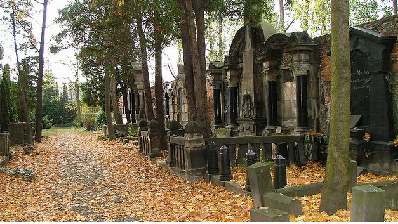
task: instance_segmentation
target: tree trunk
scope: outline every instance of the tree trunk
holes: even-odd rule
[[[76,81],[75,85],[76,91],[76,96],[77,112],[77,121],[78,127],[81,127],[81,110],[80,93],[79,79],[78,74],[78,69],[76,69]]]
[[[122,88],[123,104],[125,112],[127,123],[130,124],[131,122],[131,118],[130,114],[131,114],[128,102],[128,93],[126,85],[123,84]]]
[[[43,91],[43,84],[44,62],[44,49],[45,41],[44,43],[45,38],[46,20],[47,10],[48,0],[44,0],[43,11],[43,20],[42,25],[41,40],[39,54],[39,69],[37,85],[37,94],[36,115],[36,130],[35,139],[37,142],[41,142],[42,131],[43,123],[42,125],[43,117],[43,97],[42,99]]]
[[[397,15],[397,0],[392,0],[393,4],[393,10],[392,14],[395,15]]]
[[[326,175],[322,192],[320,211],[324,211],[329,214],[333,214],[339,209],[347,209],[347,192],[349,184],[349,152],[350,122],[350,90],[351,86],[350,67],[350,54],[348,1],[344,0],[332,0],[331,21],[331,41],[332,63],[331,107],[330,130],[330,137],[328,149],[328,153]]]
[[[109,140],[111,140],[111,141],[115,139],[114,127],[113,126],[111,111],[110,86],[110,77],[108,69],[106,67],[105,72],[105,108],[107,127],[109,135]]]
[[[191,45],[193,50],[192,52],[194,60],[193,59],[194,82],[194,88],[196,100],[197,105],[201,105],[197,107],[196,121],[200,123],[203,128],[202,133],[204,137],[210,137],[210,120],[208,116],[208,106],[206,84],[206,71],[205,48],[205,38],[204,33],[205,29],[204,16],[204,9],[203,5],[201,1],[193,1],[193,8],[195,13],[196,21],[197,33],[196,31],[197,39],[195,44],[195,38],[191,39],[192,43]],[[194,29],[190,29],[191,35],[194,35]],[[197,50],[194,49],[196,44]],[[193,24],[193,28],[195,27]]]
[[[119,108],[119,99],[117,98],[116,87],[116,79],[114,75],[111,75],[110,80],[110,89],[111,93],[112,105],[114,116],[114,117],[116,124],[123,124],[122,117]]]
[[[138,15],[137,22],[137,30],[139,35],[140,43],[141,60],[143,77],[144,89],[145,96],[144,97],[145,105],[145,109],[146,119],[149,121],[153,119],[154,119],[154,114],[153,109],[151,92],[149,78],[148,63],[147,50],[146,43],[146,39],[145,35],[143,31],[143,24],[142,17]]]
[[[180,23],[181,35],[182,40],[181,40],[183,52],[183,58],[185,78],[184,87],[185,95],[187,100],[188,112],[188,120],[194,120],[196,111],[196,107],[194,87],[194,82],[193,73],[191,52],[190,41],[191,38],[188,27],[189,26],[187,10],[186,9],[185,0],[178,0],[178,4],[180,9],[183,13]]]
[[[161,149],[167,149],[166,139],[165,124],[165,114],[163,101],[164,97],[163,85],[162,74],[162,47],[161,38],[162,38],[160,33],[155,33],[156,38],[155,41],[155,85],[156,107],[156,120],[158,121],[159,125],[160,137]]]
[[[279,0],[279,20],[280,28],[281,32],[286,32],[284,22],[285,24],[284,17],[284,2],[283,0]]]
[[[13,7],[12,16],[13,35],[14,41],[14,45],[17,63],[18,77],[18,81],[21,97],[21,101],[23,109],[24,119],[25,117],[25,121],[30,127],[30,120],[28,106],[26,101],[26,97],[23,79],[23,75],[19,59],[16,32],[16,21],[15,6]],[[28,128],[27,133],[26,133],[28,137],[27,140],[27,144],[31,144],[32,142],[32,135],[31,128]]]

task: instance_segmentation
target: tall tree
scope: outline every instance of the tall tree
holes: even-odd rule
[[[331,41],[332,63],[331,107],[330,130],[330,138],[328,148],[328,155],[326,169],[326,175],[322,192],[320,210],[331,214],[335,213],[338,209],[347,209],[347,194],[349,183],[349,147],[350,125],[350,93],[351,83],[349,25],[349,4],[347,0],[332,0],[331,17]]]
[[[14,48],[17,62],[18,80],[20,90],[21,100],[24,116],[24,121],[28,124],[30,124],[30,120],[28,106],[26,99],[26,95],[23,77],[22,78],[23,74],[19,57],[18,49],[16,24],[17,20],[17,7],[16,5],[12,3],[11,8],[12,6],[11,18],[12,22],[12,26],[14,41]],[[27,136],[33,136],[30,128],[28,128],[27,131]],[[30,144],[32,143],[32,139],[29,137],[27,139],[27,143]]]
[[[150,120],[154,119],[154,114],[153,110],[152,97],[150,86],[149,77],[148,60],[147,45],[147,39],[144,32],[143,15],[145,3],[139,1],[139,5],[140,11],[136,18],[137,20],[137,29],[139,37],[141,56],[142,71],[143,75],[144,91],[145,95],[144,96],[146,120]]]
[[[39,53],[39,70],[37,84],[37,94],[36,115],[36,130],[35,139],[37,142],[41,142],[41,139],[43,124],[42,125],[43,119],[43,98],[42,100],[43,92],[43,84],[44,62],[44,51],[45,41],[44,43],[45,37],[46,24],[47,10],[48,0],[44,0],[43,5],[43,15],[41,35],[41,39]]]

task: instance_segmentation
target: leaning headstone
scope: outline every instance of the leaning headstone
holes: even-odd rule
[[[270,192],[263,194],[263,206],[265,207],[269,207],[275,209],[279,209],[283,211],[290,213],[288,214],[293,214],[297,216],[302,214],[302,206],[300,200],[295,199],[291,197],[284,195],[280,193]]]
[[[247,168],[247,173],[250,184],[252,197],[253,199],[254,204],[254,208],[262,207],[262,198],[264,193],[273,191],[272,181],[270,172],[270,168],[269,164],[266,164],[258,162]]]
[[[350,215],[350,222],[384,222],[385,206],[386,196],[386,192],[379,188],[369,184],[370,185],[363,185],[352,188],[352,201]]]
[[[251,222],[287,222],[289,221],[289,217],[288,213],[279,210],[268,208],[266,209],[252,209],[250,212],[250,216]]]

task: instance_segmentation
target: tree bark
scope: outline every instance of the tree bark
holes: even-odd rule
[[[203,128],[202,133],[204,137],[210,137],[210,120],[208,116],[208,106],[206,84],[206,71],[205,48],[205,38],[204,33],[205,29],[204,16],[204,9],[202,1],[191,1],[193,2],[192,6],[194,10],[195,14],[197,33],[196,31],[197,39],[195,44],[195,38],[192,39],[192,43],[191,45],[193,50],[192,52],[194,60],[193,62],[194,80],[194,88],[196,100],[197,105],[201,105],[197,107],[196,121],[200,123]],[[190,31],[193,36],[195,24]],[[196,44],[197,49],[198,50],[194,49]]]
[[[110,87],[112,103],[113,113],[114,111],[114,117],[116,124],[123,124],[122,117],[119,108],[119,99],[117,98],[116,87],[116,79],[114,75],[111,75],[110,80]]]
[[[324,211],[329,214],[333,214],[339,209],[347,209],[347,194],[349,183],[349,157],[350,117],[350,92],[351,84],[349,26],[349,9],[347,0],[332,0],[331,21],[331,41],[332,63],[331,107],[330,130],[330,137],[328,149],[328,153],[326,175],[322,192],[320,211]]]
[[[164,97],[163,85],[162,74],[162,43],[161,38],[162,38],[160,33],[155,33],[156,36],[155,41],[155,85],[156,107],[156,120],[158,121],[159,125],[159,126],[161,149],[167,149],[166,139],[165,124],[165,114],[163,101]]]
[[[183,15],[180,22],[181,36],[182,40],[183,58],[185,78],[184,87],[185,95],[187,99],[188,113],[188,120],[195,120],[196,107],[194,87],[194,83],[193,72],[190,41],[191,38],[188,27],[190,24],[188,19],[188,15],[185,3],[185,0],[178,0],[179,9],[183,11]]]
[[[397,0],[392,0],[393,4],[393,10],[392,14],[395,15],[397,15]]]
[[[39,69],[37,85],[37,92],[36,113],[36,130],[35,139],[37,142],[41,142],[42,131],[43,123],[42,125],[43,117],[43,101],[42,97],[43,93],[43,84],[44,62],[44,49],[45,41],[44,43],[45,37],[46,22],[47,10],[48,0],[44,0],[43,7],[43,20],[42,25],[41,40],[39,54]]]
[[[111,111],[110,86],[110,77],[108,69],[106,67],[105,72],[105,109],[107,125],[108,132],[109,136],[109,140],[113,141],[116,137],[115,136],[113,124],[112,119]]]
[[[13,6],[12,17],[13,36],[14,40],[14,45],[17,63],[18,77],[18,81],[19,87],[21,94],[21,101],[23,109],[24,119],[25,117],[25,121],[30,127],[30,120],[28,106],[27,104],[25,90],[22,70],[21,69],[21,65],[19,59],[18,49],[16,33],[16,21],[15,6]],[[32,135],[31,128],[28,128],[27,133],[26,133],[28,137],[27,140],[27,144],[31,144],[32,142]]]
[[[281,32],[286,32],[284,22],[285,24],[284,13],[284,2],[283,0],[279,0],[279,20],[280,28]]]
[[[148,60],[146,42],[146,38],[143,29],[143,24],[142,17],[138,15],[137,22],[137,30],[139,35],[140,43],[141,60],[142,66],[143,79],[145,96],[144,97],[145,105],[145,109],[146,119],[149,121],[153,119],[154,119],[154,114],[153,109],[151,92],[149,78],[148,64]]]

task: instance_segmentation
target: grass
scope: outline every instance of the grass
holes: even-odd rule
[[[80,130],[79,128],[73,127],[52,127],[49,129],[43,129],[42,134],[42,136],[47,137],[54,135],[60,134],[60,133],[64,132],[68,132]]]

